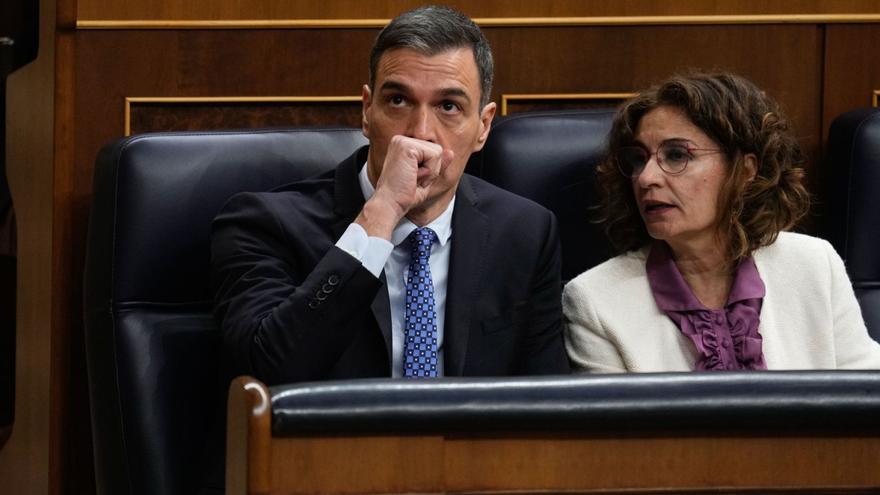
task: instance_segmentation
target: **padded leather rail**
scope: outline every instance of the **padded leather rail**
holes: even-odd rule
[[[769,428],[805,428],[836,431],[859,428],[880,431],[880,372],[860,371],[799,371],[788,372],[673,373],[510,378],[446,378],[421,381],[378,379],[314,383],[271,387],[273,436],[291,436],[324,432],[339,433],[423,432],[515,430],[533,431],[564,430],[606,431],[610,429],[650,429],[655,430],[705,428],[716,431],[738,428],[753,430]]]

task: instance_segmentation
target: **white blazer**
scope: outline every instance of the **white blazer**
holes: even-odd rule
[[[774,244],[757,250],[753,256],[766,290],[760,317],[759,331],[763,339],[763,352],[768,369],[880,369],[880,345],[869,336],[843,262],[828,242],[806,235],[782,232]],[[563,309],[566,321],[565,337],[568,354],[574,370],[594,372],[649,372],[693,370],[697,355],[694,345],[656,304],[647,279],[646,262],[648,247],[618,256],[581,274],[566,285],[563,294]]]

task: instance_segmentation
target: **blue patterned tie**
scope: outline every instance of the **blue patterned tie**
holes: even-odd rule
[[[433,281],[430,273],[429,259],[433,243],[436,238],[435,232],[428,227],[416,228],[408,237],[411,251],[411,257],[405,289],[404,356],[404,377],[437,377],[438,339]]]

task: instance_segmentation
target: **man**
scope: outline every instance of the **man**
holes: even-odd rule
[[[234,196],[213,223],[213,263],[216,289],[215,314],[222,326],[224,353],[236,374],[251,374],[269,384],[314,380],[386,376],[419,377],[563,373],[569,371],[561,335],[559,242],[553,215],[540,206],[462,173],[470,155],[484,146],[497,106],[490,101],[493,63],[491,51],[480,29],[464,15],[446,7],[425,7],[398,16],[378,36],[370,59],[370,83],[363,87],[363,132],[371,143],[327,174],[266,193],[245,193]]]

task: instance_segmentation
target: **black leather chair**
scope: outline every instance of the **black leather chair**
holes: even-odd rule
[[[366,141],[358,129],[326,129],[196,133],[175,133],[135,136],[105,146],[97,158],[85,273],[84,310],[97,486],[99,494],[192,494],[200,478],[198,463],[215,412],[219,333],[212,317],[210,278],[210,222],[232,193],[249,190],[265,190],[329,169]]]
[[[366,142],[357,128],[193,133],[163,133],[125,138],[105,147],[97,158],[85,273],[84,310],[97,483],[100,494],[163,494],[192,493],[197,482],[197,463],[215,411],[219,335],[211,314],[209,240],[211,220],[229,196],[240,191],[266,190],[328,169]],[[608,110],[520,115],[498,121],[483,152],[473,157],[467,170],[545,205],[560,217],[566,279],[604,258],[605,243],[592,229],[587,219],[593,163],[603,147],[612,114]]]
[[[833,121],[830,130],[826,164],[827,176],[827,236],[844,260],[869,331],[874,339],[880,341],[880,108],[866,108],[845,113]]]
[[[471,160],[468,171],[498,186],[538,202],[555,213],[558,221],[562,248],[562,279],[566,281],[612,256],[612,250],[599,225],[590,220],[596,216],[592,208],[596,203],[594,168],[604,152],[614,110],[601,110],[558,112],[543,112],[516,114],[497,121],[483,150]]]

